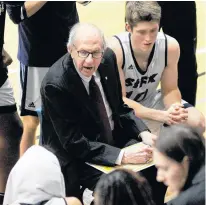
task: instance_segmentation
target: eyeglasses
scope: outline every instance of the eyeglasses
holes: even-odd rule
[[[78,55],[78,56],[82,58],[87,58],[91,53],[92,57],[93,58],[97,59],[102,57],[104,52],[100,51],[102,52],[98,51],[92,52],[93,53],[83,50],[77,51]],[[76,46],[73,44],[73,45],[75,48],[77,50]]]

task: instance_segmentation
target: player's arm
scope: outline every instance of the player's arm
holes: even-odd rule
[[[166,122],[167,116],[167,112],[165,111],[157,110],[149,108],[146,107],[137,102],[126,97],[126,93],[125,78],[122,67],[123,63],[123,55],[121,47],[118,41],[114,36],[113,38],[109,39],[108,42],[108,46],[115,52],[117,60],[118,67],[120,78],[122,89],[123,99],[125,103],[135,111],[135,115],[140,118],[145,119],[150,119],[163,122]]]
[[[169,124],[174,124],[186,121],[188,117],[188,113],[187,109],[184,109],[181,103],[181,95],[180,91],[178,87],[178,64],[180,53],[180,48],[178,42],[173,38],[168,36],[168,63],[163,72],[161,80],[161,87],[163,98],[164,103],[167,110],[170,114],[170,116],[172,120]]]
[[[15,24],[19,24],[22,21],[30,17],[40,10],[44,5],[45,5],[46,1],[28,1],[24,2],[6,2],[6,8],[10,18]]]
[[[181,103],[181,95],[180,91],[178,87],[178,64],[180,53],[180,48],[178,42],[173,38],[168,36],[168,55],[167,66],[166,66],[162,75],[161,82],[161,89],[163,97],[163,100],[166,108],[169,108],[171,105],[176,103],[179,104]]]

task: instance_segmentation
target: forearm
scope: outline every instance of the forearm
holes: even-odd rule
[[[99,131],[96,127],[97,125],[93,119],[82,113],[82,107],[78,107],[77,104],[79,103],[72,95],[61,88],[55,85],[50,84],[45,86],[43,83],[41,89],[42,102],[45,118],[42,119],[48,119],[52,125],[55,134],[51,137],[58,137],[59,140],[62,146],[69,154],[73,159],[78,159],[82,161],[96,164],[100,164],[110,166],[114,166],[119,154],[121,150],[118,148],[96,141],[100,138]],[[42,129],[45,135],[50,135],[49,127],[46,126],[47,123],[43,123]],[[81,122],[79,121],[80,117],[83,121]]]
[[[172,104],[177,103],[181,103],[181,94],[179,90],[180,89],[176,89],[169,92],[165,93],[163,93],[163,101],[166,108],[167,110]]]
[[[8,1],[6,4],[7,11],[11,20],[14,22],[12,23],[18,24],[22,21],[30,17],[40,10],[44,5],[45,5],[46,1],[26,1],[25,3],[23,2],[9,3]]]
[[[70,125],[70,123],[64,121],[66,121],[70,119],[64,120],[53,120],[54,118],[53,117],[52,122],[52,123],[59,139],[62,146],[69,154],[71,157],[82,161],[91,163],[96,164],[110,166],[115,166],[116,163],[115,163],[120,153],[121,149],[101,142],[96,141],[95,139],[99,137],[99,136],[92,138],[87,137],[81,132],[81,128],[78,126],[73,125],[75,124]]]
[[[69,154],[75,158],[85,162],[102,165],[110,166],[114,166],[117,159],[120,153],[121,149],[115,147],[101,142],[95,141],[95,137],[94,139],[90,139],[83,134],[80,130],[79,126],[75,126],[72,122],[72,125],[66,122],[61,120],[61,121],[54,120],[53,123],[54,128],[55,126],[55,130],[62,146]]]
[[[123,97],[124,102],[131,108],[135,111],[136,118],[137,117],[143,119],[147,119],[151,120],[160,121],[161,118],[162,120],[162,117],[164,113],[163,113],[164,111],[148,108],[144,106],[139,103],[125,97]]]
[[[33,15],[43,7],[47,1],[26,1],[24,4],[26,11],[28,17],[31,17]]]

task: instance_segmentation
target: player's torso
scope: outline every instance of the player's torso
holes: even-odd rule
[[[157,40],[156,39],[153,55],[151,56],[151,60],[146,70],[144,71],[139,67],[137,63],[131,48],[130,39],[129,33],[126,32],[119,35],[118,36],[122,43],[122,46],[124,50],[124,65],[123,70],[125,77],[125,81],[127,97],[140,103],[146,106],[150,106],[156,94],[156,90],[161,79],[162,73],[165,67],[165,37],[163,33],[158,33]]]

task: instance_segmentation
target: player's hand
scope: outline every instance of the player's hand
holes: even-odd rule
[[[140,137],[141,137],[143,143],[147,145],[153,146],[154,145],[157,138],[157,136],[147,131],[143,131],[145,132],[140,133]]]
[[[153,153],[152,155],[153,151],[153,148],[147,145],[146,145],[139,150],[126,149],[123,156],[122,160],[122,164],[142,164],[147,163],[151,161],[152,161]]]
[[[169,115],[173,122],[174,120],[174,122],[176,122],[171,124],[183,123],[187,121],[188,117],[188,113],[187,109],[184,108],[182,104],[178,103],[175,103],[174,105],[173,103],[167,111],[169,112]]]
[[[166,125],[178,124],[178,122],[173,119],[173,115],[171,114],[169,110],[165,110],[167,111],[162,111],[162,113],[160,117],[159,115],[159,120],[158,121],[162,122],[168,124]]]
[[[2,52],[3,62],[3,66],[6,67],[10,65],[13,61],[10,55],[3,49]]]

